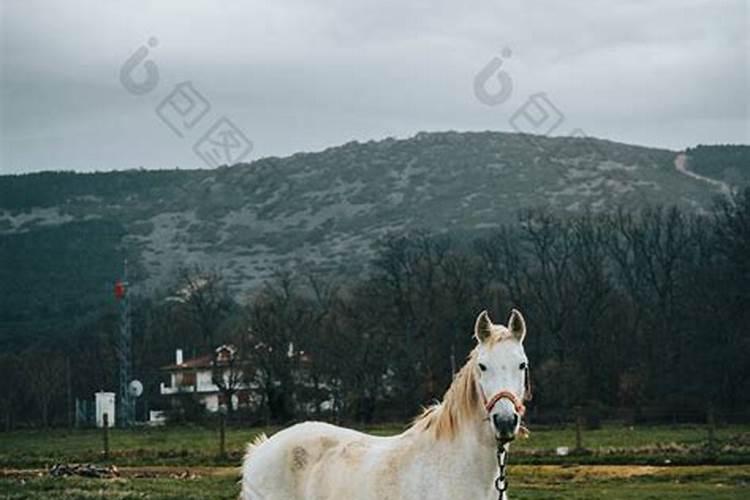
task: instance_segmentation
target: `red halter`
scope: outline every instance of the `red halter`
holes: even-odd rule
[[[513,405],[519,416],[523,417],[525,413],[526,409],[524,405],[518,397],[511,391],[504,390],[495,394],[492,398],[488,400],[483,396],[486,412],[489,414],[497,403],[502,399],[508,399]]]

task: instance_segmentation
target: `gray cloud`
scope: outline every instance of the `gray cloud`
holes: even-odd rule
[[[5,0],[2,4],[2,72],[0,76],[1,171],[5,173],[47,169],[87,170],[138,167],[201,167],[190,147],[209,124],[182,140],[155,117],[153,109],[177,82],[189,80],[212,102],[212,119],[226,114],[250,137],[255,147],[251,158],[318,149],[355,139],[408,136],[420,130],[510,130],[508,119],[531,93],[544,91],[567,116],[561,134],[580,126],[590,135],[623,141],[678,149],[700,142],[750,142],[748,120],[749,54],[747,1],[743,0],[681,0],[530,2],[515,0],[470,2],[424,1],[280,1],[220,2],[211,1]],[[130,95],[118,83],[119,66],[152,35],[160,44],[150,52],[162,75],[157,89],[142,97]],[[514,96],[501,106],[489,107],[477,101],[472,89],[473,76],[505,46],[514,51],[503,67],[514,80]]]

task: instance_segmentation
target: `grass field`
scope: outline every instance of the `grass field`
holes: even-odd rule
[[[594,500],[649,499],[668,500],[675,499],[734,499],[747,498],[750,493],[750,466],[697,466],[675,467],[629,466],[537,466],[517,465],[510,469],[512,499],[553,499],[557,498]],[[41,498],[62,500],[102,498],[143,499],[236,499],[239,492],[236,468],[203,468],[188,479],[178,479],[174,477],[155,477],[100,479],[33,477],[0,478],[0,499],[34,499]]]
[[[110,431],[110,459],[102,457],[102,433],[96,430],[20,431],[0,434],[0,499],[49,498],[53,499],[130,498],[168,499],[237,498],[237,470],[245,444],[260,432],[272,433],[277,429],[227,429],[227,457],[218,458],[218,433],[215,429],[199,427],[166,427]],[[701,426],[630,427],[610,425],[598,430],[583,432],[584,452],[561,457],[554,454],[555,447],[575,447],[575,428],[533,428],[531,438],[513,444],[511,456],[512,498],[518,499],[566,498],[577,499],[711,499],[750,498],[750,426],[725,426],[716,431],[716,447],[708,449],[706,429]],[[80,462],[118,465],[123,476],[115,479],[52,478],[46,474],[46,468],[57,462]],[[400,432],[402,426],[368,427],[369,432],[384,435]]]
[[[658,465],[666,462],[674,464],[750,464],[750,425],[720,427],[716,432],[716,452],[708,450],[707,433],[704,427],[692,425],[632,427],[617,425],[608,425],[600,429],[583,432],[583,443],[586,453],[563,457],[555,456],[556,447],[575,447],[575,428],[533,428],[528,439],[516,441],[512,448],[515,463],[542,463],[643,464]],[[246,444],[259,432],[274,433],[276,428],[228,429],[226,435],[227,458],[218,458],[218,433],[216,429],[200,427],[164,427],[127,430],[114,429],[110,433],[110,462],[119,465],[229,465],[239,463]],[[78,430],[20,431],[0,434],[0,467],[46,467],[57,462],[96,462],[102,460],[102,436],[100,430]],[[377,434],[386,435],[400,432],[404,426],[391,425],[372,427],[364,430]]]

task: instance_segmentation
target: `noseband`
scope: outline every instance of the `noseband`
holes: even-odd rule
[[[526,409],[521,399],[516,394],[511,391],[505,390],[500,391],[494,395],[488,400],[480,387],[480,393],[482,396],[486,413],[489,415],[492,410],[499,401],[503,399],[508,399],[512,404],[517,414],[522,418],[525,414]],[[528,365],[524,369],[524,400],[529,402],[532,398],[532,392]]]
[[[526,409],[520,398],[511,391],[504,390],[495,394],[493,397],[488,400],[484,397],[484,404],[486,412],[489,414],[498,402],[503,399],[508,399],[513,405],[516,412],[520,417],[524,416]]]

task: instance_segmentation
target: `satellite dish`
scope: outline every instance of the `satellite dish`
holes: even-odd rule
[[[129,392],[131,396],[136,398],[141,396],[143,392],[143,386],[140,381],[136,379],[131,381],[128,387]]]

